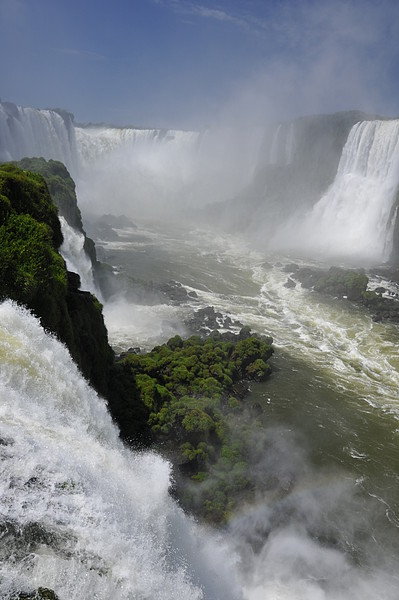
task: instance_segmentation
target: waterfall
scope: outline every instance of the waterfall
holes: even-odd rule
[[[81,288],[91,292],[101,299],[101,295],[94,282],[93,275],[93,268],[91,260],[84,250],[85,237],[81,232],[70,226],[64,217],[60,216],[59,219],[61,224],[61,228],[64,240],[62,245],[60,251],[66,263],[68,270],[79,274],[81,281]]]
[[[0,161],[18,160],[24,157],[41,157],[62,161],[74,177],[78,174],[78,160],[76,150],[75,132],[72,115],[64,111],[46,110],[40,110],[28,107],[22,107],[9,103],[0,103]]]
[[[287,123],[279,124],[275,130],[271,138],[271,143],[269,159],[269,164],[276,165],[287,165],[291,164],[294,156],[296,138],[295,137],[295,122],[292,121]]]
[[[10,103],[0,103],[0,160],[17,160],[25,155],[56,159],[64,162],[76,180],[80,207],[91,213],[119,212],[131,217],[160,215],[170,217],[171,211],[181,214],[185,209],[230,200],[240,195],[255,180],[254,198],[264,195],[265,215],[252,216],[260,233],[265,229],[268,242],[276,250],[291,250],[359,261],[373,262],[386,261],[391,255],[396,217],[395,202],[399,177],[399,120],[360,120],[351,129],[338,166],[339,150],[352,123],[364,117],[359,113],[346,113],[304,118],[270,128],[260,150],[260,166],[278,166],[277,171],[255,169],[262,136],[260,129],[255,133],[240,127],[203,132],[95,126],[75,127],[71,116],[64,111],[23,108]],[[338,168],[334,182],[330,185],[337,164]],[[329,189],[318,199],[329,184]]]
[[[124,153],[128,154],[150,149],[157,145],[163,144],[167,144],[169,150],[176,145],[190,148],[196,144],[199,135],[197,132],[159,129],[148,129],[120,128],[97,126],[84,127],[75,127],[76,139],[80,163],[83,167],[87,167],[99,160],[104,155],[108,155],[118,149],[122,148]]]
[[[233,559],[226,555],[222,545],[201,530],[183,514],[169,495],[170,465],[153,453],[134,454],[122,445],[104,403],[82,378],[63,345],[43,331],[37,320],[24,309],[7,301],[0,305],[0,471],[0,598],[12,598],[15,591],[30,591],[40,586],[53,588],[60,599],[85,598],[124,600],[188,600],[236,598],[228,571],[233,569]]]
[[[280,230],[274,238],[274,247],[283,247],[329,257],[349,259],[353,262],[368,262],[375,263],[388,260],[391,255],[396,212],[395,203],[399,182],[399,120],[376,120],[359,122],[352,127],[342,153],[335,180],[325,194],[301,221],[294,220]]]

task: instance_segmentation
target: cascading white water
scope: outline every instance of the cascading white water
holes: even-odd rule
[[[271,139],[272,140],[270,149],[269,160],[269,164],[276,165],[287,165],[291,163],[295,149],[295,122],[288,122],[277,126]]]
[[[96,598],[100,600],[188,600],[236,598],[230,571],[235,558],[228,558],[222,546],[188,520],[169,496],[170,465],[154,454],[134,454],[122,446],[104,403],[82,378],[64,346],[44,332],[36,319],[23,309],[8,301],[0,305],[0,544],[0,597],[9,599],[14,591],[29,591],[40,586],[53,588],[61,600]]]
[[[22,107],[9,103],[0,103],[0,161],[18,160],[24,157],[40,157],[62,161],[75,177],[78,173],[78,160],[76,148],[75,132],[71,117],[66,112],[64,116],[53,110],[40,110],[28,107]]]
[[[152,129],[119,128],[96,126],[90,127],[76,127],[75,130],[78,151],[81,167],[87,167],[94,164],[102,155],[111,153],[122,146],[124,153],[138,153],[149,149],[159,144],[168,144],[168,147],[177,145],[189,148],[196,144],[199,135],[197,132],[172,130]]]
[[[81,289],[89,291],[100,297],[99,291],[96,287],[93,277],[92,264],[84,249],[85,238],[83,234],[70,226],[64,217],[60,216],[59,219],[64,240],[61,246],[60,251],[66,263],[68,270],[79,274],[81,281]]]
[[[394,205],[399,183],[399,120],[382,121],[381,120],[360,122],[352,128],[342,154],[335,180],[327,192],[300,223],[296,222],[290,224],[275,236],[274,247],[287,247],[325,256],[346,258],[357,261],[377,262],[388,260],[391,253],[395,214]]]

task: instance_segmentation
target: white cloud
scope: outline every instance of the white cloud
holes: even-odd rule
[[[95,52],[91,51],[72,48],[56,48],[55,50],[60,53],[80,57],[84,57],[96,60],[102,60],[106,59],[105,55]]]

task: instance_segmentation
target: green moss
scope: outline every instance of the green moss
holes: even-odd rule
[[[67,280],[64,262],[60,255],[53,248],[51,231],[46,224],[38,222],[29,215],[11,213],[6,223],[0,227],[0,292],[2,297],[9,297],[29,305],[37,303],[40,296],[52,294],[57,298],[66,293]]]
[[[43,326],[57,335],[67,346],[82,372],[101,393],[106,394],[113,354],[109,346],[100,303],[91,294],[78,291],[68,276],[65,263],[58,251],[62,238],[57,212],[43,177],[37,172],[25,172],[12,164],[0,165],[0,298],[10,298],[30,308],[40,319]]]
[[[0,194],[8,199],[12,211],[18,214],[27,214],[37,221],[46,224],[50,229],[52,236],[54,247],[58,248],[61,244],[63,240],[60,225],[58,218],[58,211],[52,200],[44,179],[39,175],[35,173],[24,172],[11,163],[0,165]]]

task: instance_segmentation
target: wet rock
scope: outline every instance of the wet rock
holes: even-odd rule
[[[198,310],[194,314],[185,324],[190,332],[195,335],[199,335],[205,337],[215,330],[217,331],[221,329],[229,331],[244,327],[239,321],[233,321],[231,317],[218,311],[215,311],[214,307],[210,306]]]
[[[177,305],[197,298],[197,294],[194,292],[188,292],[180,282],[175,281],[171,280],[161,285],[160,288],[161,293],[166,296],[172,303]]]
[[[298,271],[299,270],[299,266],[297,264],[293,263],[291,263],[284,265],[285,266],[281,269],[285,272],[288,273],[293,273]]]
[[[285,285],[283,286],[289,289],[292,289],[296,287],[296,283],[293,279],[289,278],[288,278],[286,282],[282,285]]]
[[[302,267],[296,271],[294,278],[301,283],[304,288],[312,288],[323,275],[323,271],[316,269],[308,267]]]
[[[17,592],[13,597],[12,595],[12,600],[59,600],[58,596],[56,595],[54,591],[48,588],[40,587],[37,590],[29,592]]]

